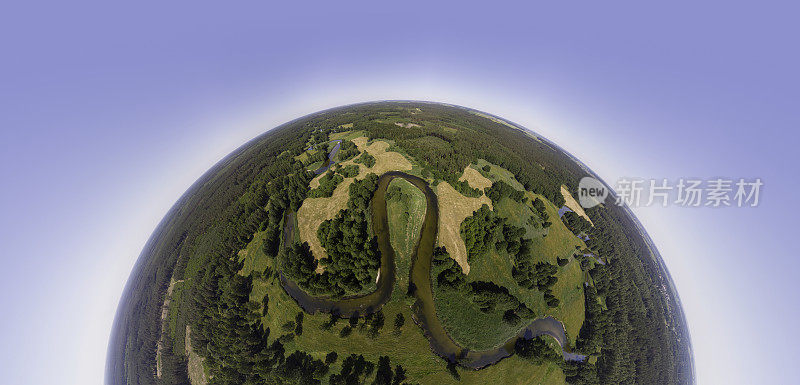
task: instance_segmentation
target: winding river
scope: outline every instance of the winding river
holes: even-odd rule
[[[449,336],[436,314],[430,270],[438,229],[438,199],[426,181],[416,176],[391,170],[380,177],[371,203],[373,231],[377,237],[381,258],[380,272],[376,290],[368,294],[337,299],[311,296],[295,283],[281,274],[280,278],[283,288],[299,305],[303,310],[311,314],[319,312],[333,313],[346,318],[354,314],[361,315],[378,311],[390,298],[396,282],[395,252],[391,246],[390,241],[385,193],[390,182],[395,178],[404,178],[424,193],[427,207],[418,242],[413,251],[409,283],[416,300],[412,308],[415,322],[419,325],[430,344],[432,351],[451,362],[456,362],[465,367],[479,369],[495,363],[511,355],[517,338],[531,338],[541,335],[551,335],[563,348],[567,343],[564,326],[561,322],[550,316],[534,320],[516,335],[501,345],[492,349],[477,351],[470,350],[461,346]],[[292,241],[294,230],[294,219],[288,213],[284,230],[285,244]],[[583,361],[587,356],[564,352],[564,359]]]

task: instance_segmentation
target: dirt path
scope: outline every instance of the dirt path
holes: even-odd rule
[[[161,357],[163,346],[165,336],[167,332],[167,317],[169,313],[169,308],[172,298],[172,294],[176,283],[181,283],[184,281],[171,279],[170,283],[165,296],[164,302],[161,308],[161,335],[157,343],[156,358],[157,368],[157,377],[162,378],[162,364]]]
[[[191,345],[191,328],[187,324],[186,329],[185,347],[188,357],[188,376],[192,385],[206,385],[208,381],[203,366],[203,358],[193,351]]]

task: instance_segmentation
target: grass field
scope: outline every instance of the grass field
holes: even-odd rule
[[[424,194],[405,179],[397,178],[390,182],[388,187],[390,191],[395,188],[399,189],[400,194],[395,194],[391,199],[387,200],[387,211],[389,222],[390,241],[396,255],[398,293],[405,293],[408,286],[408,277],[413,249],[417,243],[426,209],[426,203]]]
[[[368,152],[375,157],[376,161],[373,167],[368,168],[363,165],[354,162],[355,158],[341,163],[342,166],[355,165],[359,166],[359,174],[353,178],[345,178],[336,188],[331,197],[317,198],[306,198],[297,213],[297,217],[301,242],[308,242],[314,256],[318,259],[323,258],[327,255],[317,237],[317,230],[322,222],[329,219],[333,219],[340,210],[345,208],[349,197],[349,186],[356,179],[361,179],[371,172],[379,175],[391,170],[411,170],[412,164],[401,154],[387,150],[391,145],[386,141],[376,141],[369,143],[364,135],[353,139],[359,150]],[[321,174],[313,179],[310,184],[312,188],[319,185],[319,179],[325,174]]]
[[[365,136],[364,131],[360,130],[354,131],[345,131],[334,133],[329,134],[329,140],[338,140],[340,139],[345,140],[351,140],[356,138]],[[348,128],[352,128],[352,123],[348,125],[344,125],[341,127]]]
[[[557,308],[549,308],[544,301],[543,294],[537,290],[530,290],[519,287],[511,274],[513,263],[510,255],[494,250],[470,262],[471,267],[467,277],[467,281],[489,281],[505,287],[536,313],[536,317],[551,315],[564,323],[568,339],[573,346],[585,316],[583,289],[584,275],[577,260],[572,257],[578,247],[585,248],[584,242],[574,236],[558,218],[556,207],[544,197],[527,192],[528,201],[524,203],[507,198],[501,199],[494,209],[498,216],[505,218],[512,224],[526,229],[526,237],[534,239],[531,252],[535,262],[547,262],[557,266],[556,258],[568,258],[568,264],[557,269],[558,282],[552,287],[553,295],[561,301]],[[458,298],[459,294],[443,290],[436,290],[437,312],[449,333],[458,341],[473,349],[484,348],[502,343],[514,333],[514,328],[501,322],[502,312],[484,314],[467,298]],[[485,172],[480,168],[489,163],[482,161],[477,165],[482,175],[493,181],[503,181],[514,187],[523,188],[508,170],[490,164],[490,172]],[[541,228],[541,221],[530,203],[538,196],[545,204],[546,210],[552,225],[547,229]],[[533,224],[528,219],[532,217],[536,219]],[[459,240],[463,246],[463,240],[459,233]]]
[[[494,165],[482,159],[478,159],[476,168],[482,175],[492,181],[503,181],[518,190],[524,190],[524,186],[519,182],[516,179],[512,173],[505,169],[496,165]],[[489,172],[483,170],[484,166],[489,166]]]
[[[471,268],[467,260],[466,246],[460,232],[460,228],[461,224],[466,217],[470,216],[484,204],[492,208],[492,203],[490,199],[484,195],[478,198],[473,198],[467,197],[456,191],[451,185],[446,182],[441,182],[434,188],[438,198],[439,212],[439,218],[438,245],[443,245],[447,250],[453,259],[457,261],[465,274],[469,274]]]
[[[466,167],[463,174],[459,179],[459,181],[463,180],[467,181],[470,186],[478,189],[483,190],[488,187],[491,187],[492,181],[484,176],[476,169],[471,165]]]
[[[565,378],[556,364],[534,365],[516,357],[511,357],[487,368],[478,371],[458,369],[462,382],[457,381],[446,371],[446,362],[431,352],[428,341],[419,327],[414,324],[410,307],[413,302],[395,287],[395,294],[382,310],[386,318],[385,326],[374,340],[362,329],[363,319],[349,337],[341,338],[338,333],[348,324],[347,319],[341,319],[329,331],[322,328],[329,320],[329,314],[305,314],[302,335],[295,336],[284,344],[287,354],[296,350],[302,350],[319,359],[324,359],[329,352],[336,351],[340,359],[330,367],[330,373],[339,373],[342,360],[350,354],[361,354],[369,361],[377,363],[379,356],[390,356],[392,365],[402,365],[408,377],[407,381],[425,384],[433,383],[438,384],[483,384],[488,382],[495,384],[562,384]],[[296,314],[302,310],[282,289],[275,276],[269,279],[255,278],[250,299],[260,303],[266,293],[269,297],[268,313],[261,320],[270,331],[269,343],[286,333],[281,327],[289,321],[294,321]],[[276,268],[273,261],[261,251],[264,235],[259,232],[240,255],[244,258],[243,275],[253,271],[262,271],[267,267]],[[402,313],[406,322],[399,331],[395,331],[393,322],[397,313]]]
[[[446,384],[459,383],[447,372],[445,361],[434,355],[420,329],[413,322],[410,307],[413,301],[404,295],[403,283],[407,285],[408,257],[416,240],[425,210],[424,195],[403,179],[391,182],[407,195],[407,199],[388,200],[391,244],[397,252],[398,284],[391,299],[382,309],[386,319],[384,327],[373,340],[364,329],[362,319],[349,337],[341,338],[339,332],[349,323],[343,318],[327,331],[323,326],[330,321],[327,314],[305,314],[302,335],[289,337],[282,327],[303,310],[282,290],[276,276],[267,279],[256,273],[250,299],[260,304],[265,295],[269,296],[268,312],[261,320],[270,330],[269,342],[281,337],[287,352],[302,350],[321,360],[331,351],[336,351],[340,359],[330,367],[330,373],[338,373],[343,359],[351,353],[364,355],[366,359],[374,363],[383,355],[391,357],[392,365],[402,365],[411,382]],[[488,348],[506,340],[530,320],[524,320],[518,325],[508,325],[501,322],[502,312],[483,314],[468,299],[445,295],[437,298],[437,312],[445,324],[453,326],[460,334],[453,336],[458,339],[474,338],[476,348]],[[513,356],[479,371],[458,369],[462,384],[526,384],[530,383],[555,384],[564,382],[564,376],[557,364],[535,365]],[[577,288],[582,281],[582,273],[573,260],[559,271],[559,281],[554,288],[554,294],[563,301],[561,306],[572,309],[579,296],[580,308],[573,311],[547,310],[540,292],[514,293],[539,315],[551,314],[564,321],[570,338],[574,339],[581,324],[583,315],[582,290],[577,297],[570,289],[573,275],[577,276]],[[315,230],[324,219],[332,218],[348,201],[347,191],[354,178],[345,178],[330,198],[314,198],[306,200],[297,216],[301,240],[318,243]],[[468,198],[455,191],[448,183],[442,182],[436,187],[440,202],[440,215],[450,213],[447,224],[452,226],[461,246],[463,242],[459,231],[462,220],[484,203],[492,207],[488,197]],[[369,169],[361,165],[357,179],[371,172],[381,173],[390,170],[410,170],[413,166],[402,154],[387,152],[390,143],[378,141],[369,144],[365,137],[355,137],[354,141],[362,151],[368,151],[377,158],[375,166]],[[510,275],[511,259],[495,252],[477,261],[469,276],[469,280],[489,280],[519,291]],[[277,271],[276,261],[270,259],[261,251],[265,234],[257,233],[245,249],[238,254],[244,261],[241,273],[263,272],[268,266]],[[578,240],[564,227],[549,230],[531,229],[531,234],[540,236],[547,231],[546,241],[537,243],[538,251],[563,253]],[[497,206],[498,213],[516,223],[527,220],[524,214],[532,210],[524,204],[504,199]],[[511,176],[496,166],[484,176],[476,168],[474,173],[465,171],[466,181],[475,186]],[[406,323],[398,330],[394,330],[394,318],[398,313],[403,314]],[[548,213],[555,216],[555,208],[549,206]],[[545,259],[555,261],[555,255],[548,255]],[[440,222],[440,242],[444,233]],[[450,244],[447,250],[458,249]],[[462,256],[466,263],[466,250]]]

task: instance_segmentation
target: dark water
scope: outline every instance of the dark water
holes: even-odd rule
[[[313,314],[318,312],[333,313],[348,317],[355,313],[362,315],[377,311],[389,300],[396,281],[394,255],[394,251],[389,242],[389,235],[388,222],[385,199],[385,195],[389,182],[397,176],[392,173],[386,173],[378,180],[378,187],[373,197],[372,206],[379,209],[372,209],[372,215],[373,231],[377,237],[381,258],[380,274],[377,283],[377,288],[374,292],[364,295],[347,297],[334,300],[326,297],[318,297],[308,294],[295,283],[281,274],[281,281],[284,289],[306,312]]]
[[[326,172],[335,163],[334,158],[337,153],[339,149],[341,144],[341,140],[337,140],[335,145],[331,151],[328,158],[327,163],[313,172],[317,175]]]
[[[563,324],[554,318],[548,316],[533,321],[515,336],[496,348],[480,351],[473,351],[462,347],[448,335],[436,314],[432,285],[430,277],[431,261],[438,231],[438,202],[437,197],[426,181],[418,177],[400,172],[392,171],[381,175],[372,202],[372,220],[374,233],[377,237],[381,256],[380,274],[375,291],[369,294],[338,299],[311,296],[292,281],[281,274],[281,281],[286,292],[308,313],[326,312],[338,314],[343,317],[348,317],[355,313],[362,315],[379,310],[390,298],[395,285],[395,254],[390,243],[385,195],[389,182],[398,177],[407,180],[424,193],[427,207],[419,240],[412,255],[412,264],[410,274],[410,286],[414,288],[413,293],[416,300],[413,306],[414,320],[421,328],[429,341],[432,351],[446,359],[466,367],[477,369],[493,364],[511,355],[517,338],[529,339],[542,335],[550,335],[563,347],[567,342]],[[568,360],[584,360],[585,356],[565,352],[564,358]]]

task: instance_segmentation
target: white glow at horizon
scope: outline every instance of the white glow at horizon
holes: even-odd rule
[[[80,293],[104,293],[87,297],[90,314],[85,314],[73,337],[91,348],[76,356],[73,369],[80,383],[102,383],[107,345],[113,318],[125,283],[144,244],[160,220],[188,187],[213,165],[241,145],[267,130],[286,122],[317,111],[349,104],[378,100],[423,100],[460,105],[493,114],[533,130],[557,144],[585,163],[610,184],[620,176],[630,172],[630,168],[621,167],[636,158],[644,159],[645,155],[631,150],[628,157],[611,159],[606,154],[623,152],[629,144],[605,139],[603,122],[589,123],[573,117],[558,116],[565,110],[538,102],[543,97],[519,93],[512,94],[486,85],[466,86],[456,78],[449,82],[426,80],[407,82],[365,81],[361,84],[321,84],[299,88],[303,91],[281,95],[277,100],[273,97],[247,97],[252,101],[245,107],[217,115],[205,116],[188,111],[180,112],[179,120],[194,122],[198,135],[173,155],[172,160],[131,177],[138,183],[154,180],[168,181],[141,193],[111,197],[104,203],[127,214],[120,217],[94,219],[95,239],[103,239],[102,248],[89,251],[106,255],[105,263],[95,265],[94,281],[85,281]],[[708,347],[697,344],[701,330],[697,330],[698,307],[706,306],[705,300],[695,295],[708,291],[720,282],[713,277],[699,281],[684,273],[692,268],[685,252],[686,246],[681,239],[670,236],[680,225],[660,220],[661,211],[652,215],[641,210],[634,210],[660,250],[681,295],[694,345],[698,381],[705,379],[703,370],[710,365]],[[640,162],[635,171],[647,170],[647,162]],[[389,94],[381,90],[396,90]]]

